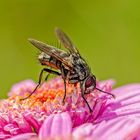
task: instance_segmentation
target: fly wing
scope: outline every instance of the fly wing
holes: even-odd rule
[[[66,66],[71,69],[73,68],[73,67],[72,63],[68,60],[69,56],[69,53],[66,52],[50,45],[44,43],[40,41],[33,39],[28,39],[31,44],[32,44],[41,51],[47,54],[48,55],[53,57],[60,61]]]
[[[60,44],[61,42],[63,46],[71,52],[69,53],[72,53],[76,54],[80,56],[79,52],[76,47],[75,47],[70,39],[61,29],[57,28],[55,28],[55,32],[56,36],[60,42]]]

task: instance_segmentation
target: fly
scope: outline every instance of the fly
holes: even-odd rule
[[[40,85],[42,80],[42,77],[44,72],[48,72],[46,79],[47,80],[49,74],[61,75],[64,82],[64,90],[65,90],[63,99],[63,103],[65,103],[66,93],[66,82],[70,83],[71,84],[75,84],[80,83],[81,93],[81,95],[83,99],[86,103],[91,113],[92,111],[92,110],[86,99],[84,95],[87,94],[91,93],[90,92],[95,90],[95,89],[107,94],[111,95],[111,96],[115,97],[113,94],[103,91],[102,90],[97,88],[96,85],[96,79],[95,75],[92,74],[88,65],[84,59],[83,59],[78,50],[75,46],[71,41],[70,39],[61,29],[57,28],[56,27],[55,32],[57,38],[64,47],[68,50],[67,52],[63,50],[57,48],[53,46],[49,45],[37,40],[33,39],[29,39],[29,40],[31,43],[32,44],[41,51],[40,55],[38,57],[40,64],[48,67],[44,68],[43,68],[40,74],[38,84],[32,93],[28,94],[30,95],[20,100],[23,100],[29,98],[36,90]]]

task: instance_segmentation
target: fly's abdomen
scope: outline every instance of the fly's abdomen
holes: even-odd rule
[[[55,69],[60,69],[62,63],[60,63],[62,62],[53,57],[48,55],[43,52],[39,55],[39,60],[42,65],[45,65]]]

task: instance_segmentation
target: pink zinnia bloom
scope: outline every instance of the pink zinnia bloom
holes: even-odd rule
[[[29,98],[25,100],[21,101],[20,99],[26,97],[34,89],[36,84],[32,81],[28,80],[15,85],[8,94],[10,97],[0,102],[0,139],[15,140],[56,140],[60,139],[69,140],[129,140],[136,140],[140,139],[140,84],[132,84],[117,88],[112,91],[112,86],[114,85],[114,81],[110,80],[98,82],[97,87],[107,92],[111,92],[117,97],[114,99],[108,95],[103,93],[96,90],[85,97],[93,110],[91,114],[86,104],[82,99],[79,84],[76,89],[73,85],[67,84],[67,95],[65,105],[62,104],[64,89],[63,80],[59,77],[45,83],[39,87],[33,95]]]

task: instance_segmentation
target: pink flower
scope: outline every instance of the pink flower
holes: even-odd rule
[[[17,139],[24,140],[55,140],[59,139],[70,140],[105,140],[103,139],[112,140],[136,140],[140,139],[140,84],[132,84],[117,88],[111,91],[111,88],[115,81],[109,80],[97,83],[99,88],[105,91],[111,92],[116,95],[116,99],[112,99],[111,97],[96,90],[92,93],[86,96],[88,102],[93,110],[93,113],[90,113],[88,108],[86,104],[81,97],[79,85],[75,88],[71,85],[67,84],[67,96],[66,100],[65,105],[62,104],[62,100],[64,91],[63,85],[63,81],[58,77],[48,82],[43,84],[40,88],[37,89],[36,93],[26,100],[20,101],[20,99],[28,95],[30,91],[34,89],[35,85],[30,83],[29,81],[20,83],[10,92],[10,96],[7,100],[2,100],[0,104],[0,139],[17,140]]]

